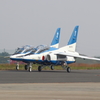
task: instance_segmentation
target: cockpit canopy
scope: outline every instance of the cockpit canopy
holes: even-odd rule
[[[28,55],[40,53],[44,51],[49,49],[50,48],[46,45],[40,45],[38,46],[31,51],[30,53],[25,55],[26,57]]]
[[[50,47],[46,45],[40,45],[36,47],[37,49],[38,50],[34,53],[40,53],[45,51],[49,49]]]
[[[30,52],[34,49],[34,47],[29,45],[24,45],[26,46],[22,46],[22,47],[17,49],[14,54],[20,54]]]
[[[17,54],[27,54],[24,56],[36,53],[39,53],[44,52],[44,51],[49,49],[50,48],[46,45],[40,45],[35,48],[34,47],[29,45],[24,45],[26,46],[23,46],[19,48],[17,48],[16,53],[15,51],[14,55]]]

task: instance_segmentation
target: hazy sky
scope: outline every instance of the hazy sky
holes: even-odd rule
[[[35,46],[42,44],[50,45],[51,42],[57,28],[61,27],[60,47],[66,45],[73,30],[76,25],[79,25],[79,31],[77,43],[77,51],[83,54],[94,56],[100,55],[100,0],[0,0],[0,49],[16,49],[16,48],[27,44]]]

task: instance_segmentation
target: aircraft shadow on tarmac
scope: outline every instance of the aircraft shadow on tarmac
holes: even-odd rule
[[[41,72],[45,73],[43,72],[48,73],[64,73],[68,74],[75,73],[88,73],[88,70],[71,70],[71,72],[69,73],[65,71],[67,70],[43,70],[40,72],[36,70],[34,70],[31,72],[30,72],[26,70],[7,70],[5,71],[16,72],[21,72],[25,73],[23,72],[32,73],[43,73]]]

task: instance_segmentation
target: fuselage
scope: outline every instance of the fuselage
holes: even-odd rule
[[[68,56],[66,57],[67,56],[62,57],[61,56],[59,60],[59,58],[56,54],[55,56],[55,53],[60,52],[72,53],[78,55],[78,53],[76,52],[69,52],[69,51],[56,48],[50,47],[50,49],[40,53],[33,54],[31,55],[23,56],[23,60],[26,62],[30,62],[42,64],[48,64],[46,65],[53,64],[60,65],[63,63],[61,62],[66,62],[67,64],[74,63],[75,62],[75,58],[73,57]],[[50,59],[47,58],[50,57]]]

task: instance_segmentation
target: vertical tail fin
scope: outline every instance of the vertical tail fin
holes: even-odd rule
[[[76,48],[77,37],[78,35],[78,30],[79,26],[76,26],[74,29],[70,38],[67,45],[61,48],[60,49],[74,52]]]
[[[71,51],[75,51],[76,47],[76,45],[78,33],[79,26],[76,26],[74,29],[72,34],[67,45],[68,50]]]
[[[49,47],[53,47],[58,48],[59,46],[60,33],[61,28],[58,28],[56,31],[56,32],[53,39],[51,43],[51,46]]]

